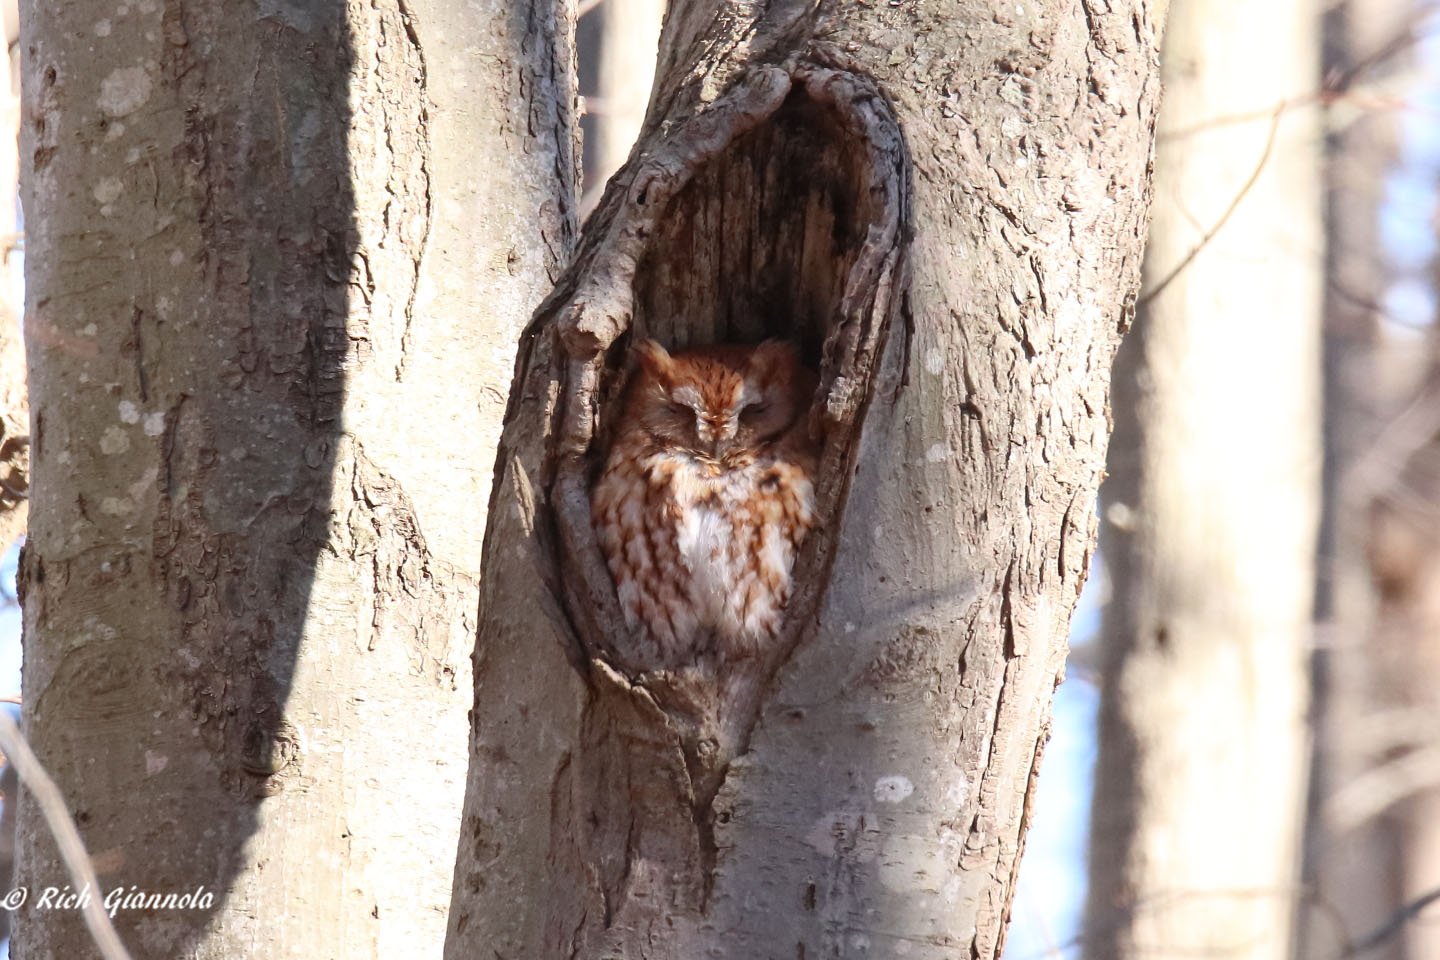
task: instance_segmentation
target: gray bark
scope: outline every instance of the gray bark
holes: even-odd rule
[[[879,955],[998,957],[1070,612],[1088,566],[1106,434],[1109,366],[1137,282],[1156,98],[1156,22],[1149,3],[1102,6],[1053,0],[1000,7],[970,2],[857,6],[690,3],[673,7],[661,39],[659,86],[637,148],[587,224],[578,256],[526,333],[501,448],[483,571],[473,755],[447,957],[801,957]],[[740,683],[681,690],[619,626],[615,597],[589,528],[586,482],[615,406],[627,341],[642,334],[670,344],[795,338],[822,374],[811,424],[825,443],[817,489],[826,520],[804,545],[786,629],[776,647],[733,667]]]
[[[36,486],[24,563],[26,730],[73,810],[106,887],[216,894],[208,910],[119,912],[119,930],[135,957],[365,957],[421,955],[441,942],[463,781],[478,562],[492,454],[518,330],[569,251],[575,191],[569,20],[554,4],[263,1],[253,5],[149,0],[113,7],[48,0],[24,4],[26,213],[29,232],[27,323]],[[20,913],[16,957],[77,957],[91,954],[77,911],[28,909]],[[66,880],[38,813],[22,801],[18,872],[34,896]]]
[[[1306,717],[1316,521],[1319,501],[1320,224],[1316,111],[1303,106],[1318,76],[1318,9],[1311,0],[1250,4],[1240,0],[1176,0],[1171,7],[1165,54],[1166,89],[1155,175],[1155,214],[1146,252],[1148,299],[1116,365],[1116,428],[1105,500],[1104,554],[1115,590],[1103,629],[1103,689],[1093,807],[1085,956],[1099,960],[1184,956],[1289,960],[1308,743]]]

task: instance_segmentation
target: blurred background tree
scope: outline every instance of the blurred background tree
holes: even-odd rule
[[[1154,207],[1138,318],[1115,365],[1114,426],[1102,503],[1104,556],[1114,590],[1104,616],[1100,655],[1103,680],[1091,839],[1085,957],[1089,960],[1138,960],[1184,949],[1185,955],[1288,960],[1307,761],[1306,707],[1320,473],[1320,325],[1322,252],[1316,86],[1320,19],[1314,0],[1174,0],[1162,63],[1166,88],[1158,137]]]
[[[1176,0],[1171,9],[1147,297],[1118,364],[1099,580],[1086,589],[1090,616],[1077,616],[1070,682],[1056,696],[1057,721],[1020,888],[1009,958],[1155,956],[1440,959],[1440,571],[1440,382],[1436,362],[1436,189],[1440,174],[1440,6],[1428,0],[1370,0],[1242,5],[1213,0]],[[1079,837],[1092,782],[1096,804],[1085,878]],[[1106,690],[1096,724],[1093,684]],[[1076,905],[1089,889],[1085,929]]]
[[[1440,914],[1424,910],[1440,888],[1440,483],[1440,394],[1437,390],[1434,251],[1436,157],[1436,4],[1349,0],[1328,10],[1325,52],[1330,125],[1327,144],[1326,501],[1317,597],[1317,642],[1314,662],[1315,744],[1299,957],[1363,956],[1388,960],[1440,957]]]

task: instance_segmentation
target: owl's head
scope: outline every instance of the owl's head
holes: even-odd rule
[[[657,342],[644,339],[633,348],[640,365],[629,393],[628,419],[639,424],[652,439],[664,446],[723,462],[781,437],[806,410],[815,382],[814,374],[801,363],[794,343],[771,339],[756,345],[718,345],[669,353]]]

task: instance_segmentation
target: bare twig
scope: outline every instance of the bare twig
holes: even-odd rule
[[[1168,905],[1166,901],[1197,896],[1233,896],[1240,897],[1293,896],[1298,892],[1301,901],[1317,908],[1332,921],[1340,944],[1334,960],[1352,960],[1380,946],[1431,905],[1440,901],[1440,887],[1403,905],[1372,930],[1357,938],[1351,938],[1345,928],[1344,922],[1335,906],[1311,890],[1249,890],[1172,892],[1160,898],[1151,898],[1131,904],[1135,908],[1152,909]],[[1031,955],[1036,960],[1050,956],[1052,950],[1068,950],[1088,943],[1090,936],[1082,933],[1052,947],[1047,945],[1042,954]],[[1171,955],[1184,950],[1168,943],[1154,952]]]
[[[1099,932],[1109,933],[1119,929],[1122,923],[1121,917],[1125,912],[1162,911],[1196,900],[1234,899],[1240,900],[1280,898],[1309,900],[1306,890],[1293,887],[1199,890],[1171,890],[1116,905],[1113,913],[1106,919],[1088,922],[1089,929],[1053,946],[1045,945],[1043,953],[1025,955],[1024,960],[1047,960],[1052,951],[1061,952],[1084,946],[1093,941]],[[1248,952],[1247,948],[1260,941],[1263,934],[1229,945],[1200,947],[1172,944],[1136,946],[1135,955],[1148,955],[1213,957],[1223,953]]]
[[[1353,718],[1339,734],[1339,742],[1348,754],[1373,758],[1393,757],[1398,751],[1415,749],[1433,743],[1435,730],[1440,729],[1440,703],[1424,703],[1378,708],[1363,716]]]
[[[1283,100],[1274,111],[1272,121],[1260,159],[1250,176],[1231,201],[1229,205],[1211,229],[1204,234],[1200,241],[1162,280],[1139,298],[1137,306],[1143,307],[1165,290],[1194,260],[1229,220],[1245,197],[1258,181],[1266,166],[1272,153],[1278,130],[1286,105]]]
[[[1329,102],[1333,97],[1340,96],[1322,89],[1285,100],[1278,108],[1269,107],[1238,113],[1228,114],[1198,122],[1190,126],[1158,132],[1156,141],[1163,144],[1186,139],[1221,128],[1244,125],[1269,118],[1273,119],[1278,114],[1317,102]]]
[[[1431,745],[1410,751],[1397,758],[1375,766],[1354,777],[1326,800],[1323,809],[1323,817],[1332,830],[1341,835],[1372,819],[1403,800],[1440,784],[1440,746]]]
[[[9,762],[13,764],[19,779],[29,790],[38,805],[55,840],[76,890],[91,890],[96,894],[85,899],[82,915],[103,960],[131,960],[104,908],[98,879],[80,836],[67,810],[59,789],[35,756],[8,711],[0,710],[0,746]]]
[[[1348,960],[1361,955],[1379,946],[1400,931],[1409,922],[1414,919],[1427,907],[1436,902],[1440,902],[1440,888],[1436,888],[1413,900],[1399,908],[1381,924],[1368,933],[1357,939],[1338,955],[1337,960]]]
[[[1403,469],[1429,444],[1440,430],[1440,387],[1433,382],[1418,391],[1406,408],[1391,418],[1365,450],[1355,457],[1340,484],[1344,506],[1351,510],[1363,509],[1369,502],[1385,497],[1394,499]]]
[[[1342,70],[1336,71],[1326,78],[1325,89],[1332,91],[1347,91],[1364,73],[1425,39],[1428,33],[1422,28],[1426,21],[1440,11],[1440,3],[1431,0],[1417,4],[1392,37],[1373,51]]]
[[[1326,105],[1362,98],[1352,89],[1367,72],[1426,39],[1428,32],[1421,29],[1427,19],[1440,10],[1440,2],[1431,1],[1418,6],[1392,37],[1369,54],[1343,69],[1332,70],[1325,78],[1321,88],[1288,100],[1282,109],[1293,109],[1318,103]],[[1183,128],[1158,132],[1157,138],[1162,143],[1186,138],[1220,128],[1257,121],[1271,114],[1268,108],[1212,118]],[[1380,104],[1387,107],[1403,105],[1403,101],[1386,98]]]

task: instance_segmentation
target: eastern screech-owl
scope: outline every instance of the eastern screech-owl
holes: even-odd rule
[[[592,520],[628,625],[653,642],[666,665],[685,662],[712,650],[730,656],[747,656],[777,632],[790,591],[792,569],[799,545],[815,521],[812,479],[817,457],[804,421],[817,379],[800,361],[793,343],[771,340],[755,346],[719,345],[669,353],[654,341],[643,341],[634,348],[640,364],[630,381],[606,464],[592,495]]]

